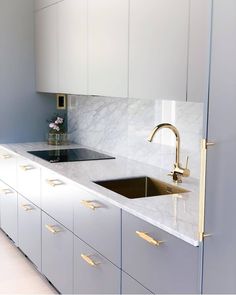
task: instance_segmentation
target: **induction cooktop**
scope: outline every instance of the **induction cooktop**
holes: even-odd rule
[[[114,157],[91,150],[84,148],[78,148],[74,149],[70,149],[52,150],[32,151],[28,151],[28,153],[45,160],[51,163],[65,162],[82,161],[103,160],[111,159],[115,159]]]

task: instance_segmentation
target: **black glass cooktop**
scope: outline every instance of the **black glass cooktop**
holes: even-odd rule
[[[52,163],[65,162],[81,161],[102,160],[111,159],[115,159],[114,157],[91,150],[83,148],[78,148],[76,149],[71,149],[53,150],[33,151],[28,151],[28,153]]]

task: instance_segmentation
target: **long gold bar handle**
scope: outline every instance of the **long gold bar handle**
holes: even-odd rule
[[[81,202],[79,202],[87,208],[92,209],[90,210],[94,210],[101,207],[99,206],[101,205],[99,205],[92,201],[85,200],[81,200]]]
[[[27,204],[22,204],[21,206],[24,211],[32,211],[34,209],[31,205]]]
[[[1,192],[6,195],[11,194],[13,194],[15,192],[9,189],[0,189],[0,193]]]
[[[90,255],[81,254],[81,258],[91,266],[93,266],[93,267],[101,263],[99,262],[94,262],[90,257]]]
[[[35,169],[33,166],[29,165],[20,165],[19,167],[22,169],[20,170],[27,171]]]
[[[48,231],[54,234],[61,232],[61,231],[58,227],[46,224],[45,227]]]
[[[136,231],[136,233],[139,237],[143,239],[149,243],[155,246],[160,246],[161,243],[164,243],[164,241],[160,241],[156,240],[150,236],[145,232]]]
[[[11,155],[9,154],[0,154],[0,158],[5,160],[11,158]]]
[[[58,179],[47,179],[46,181],[50,186],[55,187],[61,185],[65,184],[64,183]]]

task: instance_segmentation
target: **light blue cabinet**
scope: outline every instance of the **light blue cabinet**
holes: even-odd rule
[[[200,293],[200,252],[198,247],[195,247],[140,219],[128,213],[123,211],[122,216],[122,266],[123,270],[143,285],[154,293]]]
[[[73,294],[73,234],[59,223],[44,213],[42,213],[42,272],[54,286],[58,289],[60,293],[67,294]]]
[[[122,272],[122,280],[121,287],[122,285],[121,291],[122,289],[121,294],[152,294],[150,291],[145,288],[139,283],[127,274],[124,272]]]
[[[4,232],[17,244],[18,240],[18,236],[17,223],[18,222],[17,217],[17,194],[13,189],[9,187],[5,184],[1,182],[0,181],[0,185],[1,211],[1,227]]]
[[[18,194],[18,246],[31,261],[35,264],[37,268],[41,271],[41,210],[30,202]]]
[[[75,237],[74,240],[74,294],[120,294],[120,282],[121,270],[115,266],[109,261],[93,249],[80,240],[79,238]]]

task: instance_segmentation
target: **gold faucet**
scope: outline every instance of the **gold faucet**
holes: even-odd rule
[[[165,128],[169,129],[173,131],[176,137],[176,157],[174,165],[174,169],[172,173],[170,174],[173,178],[173,181],[179,183],[183,182],[182,181],[182,176],[185,177],[191,176],[190,175],[190,170],[187,168],[188,164],[188,156],[187,158],[186,167],[184,168],[181,167],[180,162],[180,137],[179,132],[176,127],[171,124],[167,123],[164,123],[157,125],[153,130],[148,138],[148,142],[152,142],[153,138],[157,131],[158,131],[161,129]]]

